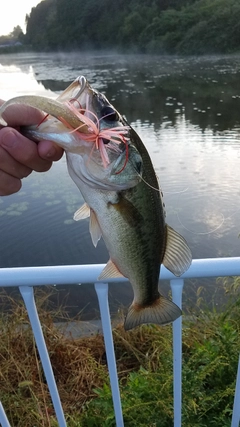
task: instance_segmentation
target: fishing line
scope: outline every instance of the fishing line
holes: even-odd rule
[[[188,191],[189,189],[189,187],[186,187],[185,189],[177,191],[165,191],[164,189],[164,195],[167,194],[173,195],[177,195],[182,194]]]
[[[221,214],[222,218],[222,222],[214,229],[208,232],[195,232],[191,230],[184,226],[184,225],[180,219],[178,212],[177,213],[177,217],[180,224],[185,230],[195,235],[207,235],[211,234],[215,232],[222,227],[223,223],[225,222],[225,218],[223,214]]]
[[[193,234],[198,235],[208,235],[213,233],[220,229],[224,223],[226,221],[230,219],[237,213],[240,211],[240,209],[239,209],[227,218],[224,217],[224,214],[221,214],[222,219],[220,224],[212,230],[208,232],[196,232],[189,229],[183,224],[179,216],[179,214],[177,211],[177,217],[180,224],[185,230]],[[137,172],[138,175],[145,184],[152,189],[158,192],[163,196],[163,191],[159,188],[157,188],[148,183],[141,175]],[[183,190],[181,190],[177,192],[165,192],[164,190],[164,194],[182,194],[188,191],[189,187],[187,187]]]
[[[162,196],[163,194],[163,193],[161,189],[159,188],[157,188],[148,183],[141,175],[141,174],[138,173],[136,169],[136,174],[140,177],[141,181],[142,181],[150,188],[160,193],[161,193]]]
[[[234,212],[234,213],[227,217],[225,217],[223,213],[221,213],[221,217],[222,217],[221,223],[212,230],[208,232],[195,232],[191,230],[184,226],[184,225],[181,220],[178,211],[177,213],[177,217],[180,224],[185,230],[193,234],[198,235],[208,235],[213,233],[220,229],[223,225],[224,223],[230,219],[240,211],[240,209],[239,209]]]
[[[184,193],[188,191],[189,187],[187,187],[183,190],[178,191],[174,192],[169,192],[165,191],[163,192],[161,188],[157,188],[153,186],[149,183],[136,171],[137,174],[144,183],[150,188],[160,193],[162,196],[162,198],[164,194],[180,194]],[[158,177],[157,178],[158,180]]]
[[[229,220],[230,219],[240,211],[240,209],[237,210],[232,214],[225,219],[225,220]]]

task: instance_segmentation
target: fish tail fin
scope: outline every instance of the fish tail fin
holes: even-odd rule
[[[152,305],[142,306],[134,302],[131,305],[127,314],[124,325],[125,330],[129,330],[138,326],[142,324],[148,323],[152,323],[162,325],[168,324],[172,322],[182,315],[182,311],[178,306],[168,299],[161,295],[160,295]]]

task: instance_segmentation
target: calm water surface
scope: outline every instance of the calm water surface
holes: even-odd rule
[[[240,194],[240,57],[175,58],[154,56],[124,56],[96,54],[89,55],[78,53],[68,55],[54,54],[36,54],[0,55],[0,98],[4,99],[28,93],[54,97],[67,87],[78,75],[85,75],[93,86],[104,93],[140,135],[150,154],[162,187],[167,211],[167,222],[183,235],[189,243],[194,258],[240,256],[239,222]],[[77,188],[68,176],[65,157],[53,166],[49,172],[41,174],[34,173],[24,181],[22,190],[14,195],[0,198],[0,226],[1,232],[0,267],[103,263],[109,259],[103,241],[99,242],[97,249],[93,247],[88,230],[88,221],[76,222],[72,221],[73,214],[84,202]],[[94,289],[86,285],[73,287],[68,302],[73,314],[85,307],[86,316],[92,314],[97,306]],[[111,295],[112,306],[129,303],[133,294],[128,284],[111,286]],[[66,293],[62,288],[58,291],[58,298],[64,300]]]

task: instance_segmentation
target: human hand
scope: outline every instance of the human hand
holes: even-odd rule
[[[63,153],[62,149],[52,142],[48,141],[41,141],[37,144],[22,135],[18,130],[20,126],[37,124],[42,120],[43,116],[39,110],[23,105],[12,105],[7,108],[3,115],[8,124],[7,128],[0,126],[0,196],[4,196],[12,194],[20,190],[22,184],[21,180],[30,175],[33,170],[37,172],[44,172],[50,169],[52,162],[60,159]],[[4,103],[0,100],[0,105]]]

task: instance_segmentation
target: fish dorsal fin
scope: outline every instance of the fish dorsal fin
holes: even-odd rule
[[[74,213],[73,219],[76,221],[77,221],[88,218],[90,215],[90,210],[89,206],[85,203]]]
[[[98,242],[100,239],[102,235],[102,232],[99,225],[96,214],[95,213],[93,210],[90,210],[90,218],[89,229],[91,236],[93,244],[96,248]]]
[[[187,243],[183,237],[172,228],[166,224],[167,235],[166,242],[166,248],[163,260],[163,265],[169,270],[176,276],[180,276],[182,274],[190,267],[192,260],[192,255]]]
[[[108,262],[102,271],[99,277],[98,276],[98,280],[101,280],[111,278],[124,277],[120,272],[116,266],[110,258]]]

